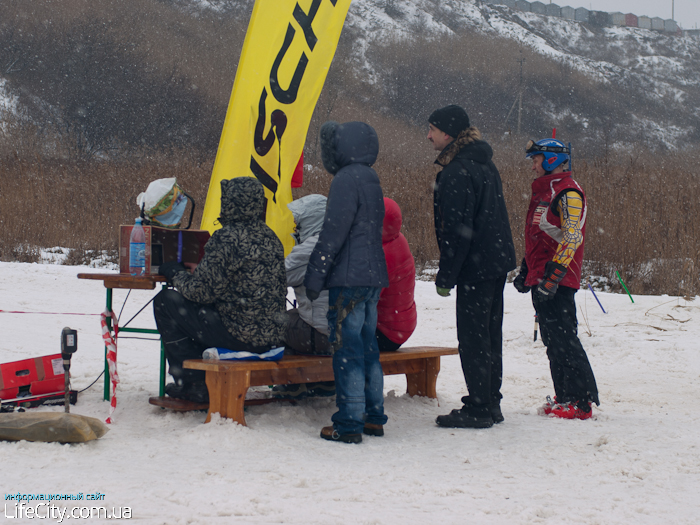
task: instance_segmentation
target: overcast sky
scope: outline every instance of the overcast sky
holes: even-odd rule
[[[561,6],[582,7],[599,11],[631,13],[639,16],[644,15],[666,19],[672,19],[672,5],[675,6],[673,17],[679,25],[685,29],[700,27],[700,0],[552,0],[539,0],[545,3],[554,3]]]

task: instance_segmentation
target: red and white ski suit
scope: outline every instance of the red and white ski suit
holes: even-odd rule
[[[577,182],[572,179],[570,171],[541,176],[532,182],[532,195],[526,219],[525,234],[525,256],[528,272],[525,285],[532,287],[537,286],[544,278],[545,265],[548,261],[552,261],[563,238],[562,221],[557,209],[562,194],[572,190],[580,194],[583,202],[583,209],[581,213],[579,224],[583,238],[585,239],[587,205],[584,192]],[[570,263],[566,274],[560,285],[575,289],[580,289],[581,269],[584,249],[583,242],[576,250]]]

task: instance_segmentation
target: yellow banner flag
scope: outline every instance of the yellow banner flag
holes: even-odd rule
[[[294,244],[291,234],[295,223],[287,205],[292,200],[291,179],[302,152],[312,114],[334,55],[351,0],[256,0],[244,43],[205,203],[201,228],[212,232],[219,227],[215,223],[220,213],[221,180],[242,176],[254,176],[264,185],[267,199],[266,221],[279,237],[288,253]]]

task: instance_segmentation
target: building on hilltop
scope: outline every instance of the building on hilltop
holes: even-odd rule
[[[617,26],[622,27],[635,27],[664,32],[668,34],[684,34],[676,22],[670,19],[664,20],[659,17],[638,16],[632,13],[594,11],[583,8],[573,8],[569,6],[562,7],[552,3],[546,4],[538,0],[531,2],[524,0],[479,0],[485,4],[504,6],[524,12],[531,12],[537,14],[557,17],[588,24],[595,27]],[[690,33],[686,30],[685,34],[696,36],[696,32]]]
[[[600,11],[590,11],[588,23],[593,26],[598,27],[606,27],[611,25],[610,19],[610,15],[606,12]]]
[[[565,19],[571,20],[575,20],[575,15],[576,11],[574,8],[567,6],[563,7],[561,7],[561,17]]]
[[[651,18],[643,15],[638,17],[638,27],[643,29],[647,29],[651,30],[652,29],[652,25]]]
[[[529,2],[525,0],[516,0],[515,5],[516,9],[525,12],[530,12],[531,10],[530,6],[530,2]]]
[[[614,13],[610,13],[610,17],[612,25],[619,26],[625,26],[626,24],[626,15],[620,12],[612,12]]]
[[[545,7],[545,14],[549,16],[562,17],[562,8],[556,4],[546,4]]]
[[[575,20],[580,22],[587,23],[588,23],[590,13],[588,9],[582,8],[578,8],[576,9],[575,10]]]
[[[545,13],[545,4],[539,1],[535,1],[530,3],[530,11],[536,14],[544,15]]]

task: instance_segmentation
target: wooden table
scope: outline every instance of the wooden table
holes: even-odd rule
[[[106,311],[112,311],[113,289],[131,289],[154,290],[157,283],[162,283],[162,288],[165,289],[167,285],[165,277],[158,275],[134,276],[127,274],[115,273],[79,273],[77,277],[80,279],[103,281],[106,291]],[[160,371],[159,386],[159,395],[164,396],[165,374],[166,369],[165,360],[165,354],[161,341]],[[104,389],[104,399],[109,401],[111,397],[110,380],[107,359],[107,347],[105,347],[105,366]],[[143,333],[148,334],[160,334],[156,329],[138,328],[125,327],[119,327],[119,332]],[[107,318],[107,325],[111,333],[112,330],[112,323],[111,318]]]

